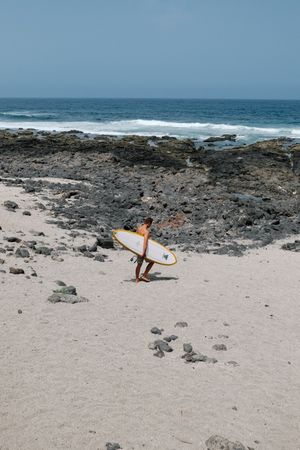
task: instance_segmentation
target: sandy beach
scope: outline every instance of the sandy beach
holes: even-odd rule
[[[124,449],[175,450],[179,449],[206,450],[205,442],[213,435],[220,435],[234,442],[239,440],[247,449],[268,450],[296,450],[300,448],[300,413],[299,286],[300,253],[281,250],[282,241],[238,257],[178,252],[178,264],[171,267],[154,266],[151,283],[136,285],[133,278],[134,266],[129,260],[131,255],[122,249],[102,251],[108,256],[103,263],[85,257],[72,250],[82,244],[92,245],[96,237],[82,230],[78,236],[47,222],[51,217],[50,212],[35,206],[42,201],[36,194],[25,193],[22,188],[0,183],[0,247],[6,250],[1,253],[1,323],[0,410],[1,450],[70,449],[106,449],[106,442],[117,443]],[[90,301],[77,304],[51,303],[46,300],[58,289],[57,280],[76,287],[78,294]],[[160,358],[154,356],[148,345],[155,340],[173,334],[179,337],[170,343],[173,351]],[[191,343],[195,351],[216,359],[216,363],[199,362],[189,363],[182,359],[184,343]],[[16,249],[33,240],[52,249],[51,255],[38,254],[29,248],[29,257],[15,257]],[[15,201],[20,207],[13,212],[4,207],[4,201]],[[9,274],[10,267],[23,268],[24,274]],[[152,327],[163,329],[161,337],[150,333]],[[227,350],[213,350],[215,344],[224,344]],[[174,327],[177,322],[187,322],[186,328]],[[6,241],[16,236],[20,242]],[[32,216],[22,215],[26,209]]]

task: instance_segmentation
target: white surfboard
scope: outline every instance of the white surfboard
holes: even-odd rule
[[[144,237],[138,233],[121,229],[117,229],[112,231],[112,235],[114,239],[120,243],[123,247],[137,255],[141,256],[143,253],[143,249]],[[146,259],[153,262],[163,265],[171,265],[176,264],[177,260],[176,255],[166,247],[159,243],[149,238],[148,245],[146,255]]]

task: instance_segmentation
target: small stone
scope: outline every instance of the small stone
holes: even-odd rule
[[[73,286],[65,286],[61,287],[61,289],[53,291],[56,293],[68,294],[75,295],[76,297],[77,293],[76,288]]]
[[[48,299],[49,302],[53,303],[57,303],[62,302],[72,304],[83,302],[88,302],[89,300],[83,297],[75,295],[69,294],[57,293],[53,293]]]
[[[5,262],[5,260],[0,258],[0,265],[3,265]]]
[[[239,442],[232,442],[222,436],[214,435],[209,438],[205,443],[207,448],[207,450],[247,450],[245,446]]]
[[[169,342],[174,341],[179,338],[177,337],[179,336],[173,335],[169,335],[171,336],[166,336],[162,339],[167,342]]]
[[[118,450],[123,448],[119,445],[121,444],[116,443],[112,443],[108,442],[107,444],[106,442],[106,449],[109,450]]]
[[[5,208],[10,211],[14,211],[19,208],[18,204],[16,202],[12,201],[5,201],[4,204]]]
[[[183,345],[183,351],[187,353],[191,353],[193,350],[193,348],[191,344],[190,343],[186,343],[184,344]]]
[[[22,314],[22,310],[20,309],[18,309],[18,314]]]
[[[173,351],[172,347],[170,347],[168,343],[162,340],[157,340],[153,343],[156,345],[156,349],[157,349],[164,352],[171,352]]]
[[[175,327],[184,328],[184,327],[188,327],[188,326],[187,322],[177,322],[175,325]]]
[[[230,324],[226,322],[223,322],[223,325],[227,327],[228,326],[230,326]]]
[[[56,280],[55,283],[59,286],[66,286],[66,285],[63,281],[59,280]]]
[[[156,350],[157,347],[155,343],[153,342],[148,344],[148,348],[151,350]]]
[[[158,327],[154,327],[150,330],[152,334],[156,334],[161,335],[162,333],[162,329],[159,329]]]
[[[47,256],[51,255],[52,251],[52,249],[48,247],[44,246],[39,246],[41,247],[37,247],[35,250],[37,254],[41,254],[45,256]]]
[[[7,237],[4,239],[11,243],[20,243],[21,241],[21,239],[17,237],[13,236],[9,236],[11,237]]]
[[[94,258],[95,261],[101,262],[105,262],[105,256],[101,254],[96,254]]]
[[[159,350],[156,352],[155,352],[153,356],[160,358],[162,358],[166,355],[165,354],[163,351]]]
[[[233,405],[232,410],[237,411],[238,410],[236,406],[234,406]]]
[[[213,349],[217,351],[227,351],[227,348],[225,344],[216,344],[212,346]]]
[[[218,336],[219,339],[227,339],[230,337],[228,335],[220,334]]]
[[[235,361],[229,361],[224,364],[227,366],[229,366],[236,367],[240,365]]]
[[[10,273],[13,274],[24,274],[24,270],[20,268],[10,267],[9,270]]]
[[[22,247],[21,247],[17,249],[15,253],[15,256],[21,258],[28,258],[30,257],[30,253],[29,252],[26,248]]]
[[[26,210],[25,211],[24,210],[22,214],[25,216],[31,216],[31,212]]]

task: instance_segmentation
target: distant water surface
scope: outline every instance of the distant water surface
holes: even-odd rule
[[[218,136],[225,133],[237,134],[239,143],[250,143],[259,140],[283,137],[300,138],[300,101],[280,100],[232,100],[146,99],[0,99],[0,128],[34,128],[40,130],[46,130],[67,131],[75,129],[87,133],[118,136],[125,135],[132,135],[159,136],[166,135],[181,138],[191,138],[201,141],[210,136]]]

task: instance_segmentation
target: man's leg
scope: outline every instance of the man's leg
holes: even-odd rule
[[[149,262],[143,275],[143,277],[148,278],[149,278],[148,275],[148,274],[152,268],[154,264],[154,262]]]
[[[138,283],[140,280],[140,272],[142,265],[142,263],[138,263],[136,267],[135,276],[136,274],[136,282]]]

